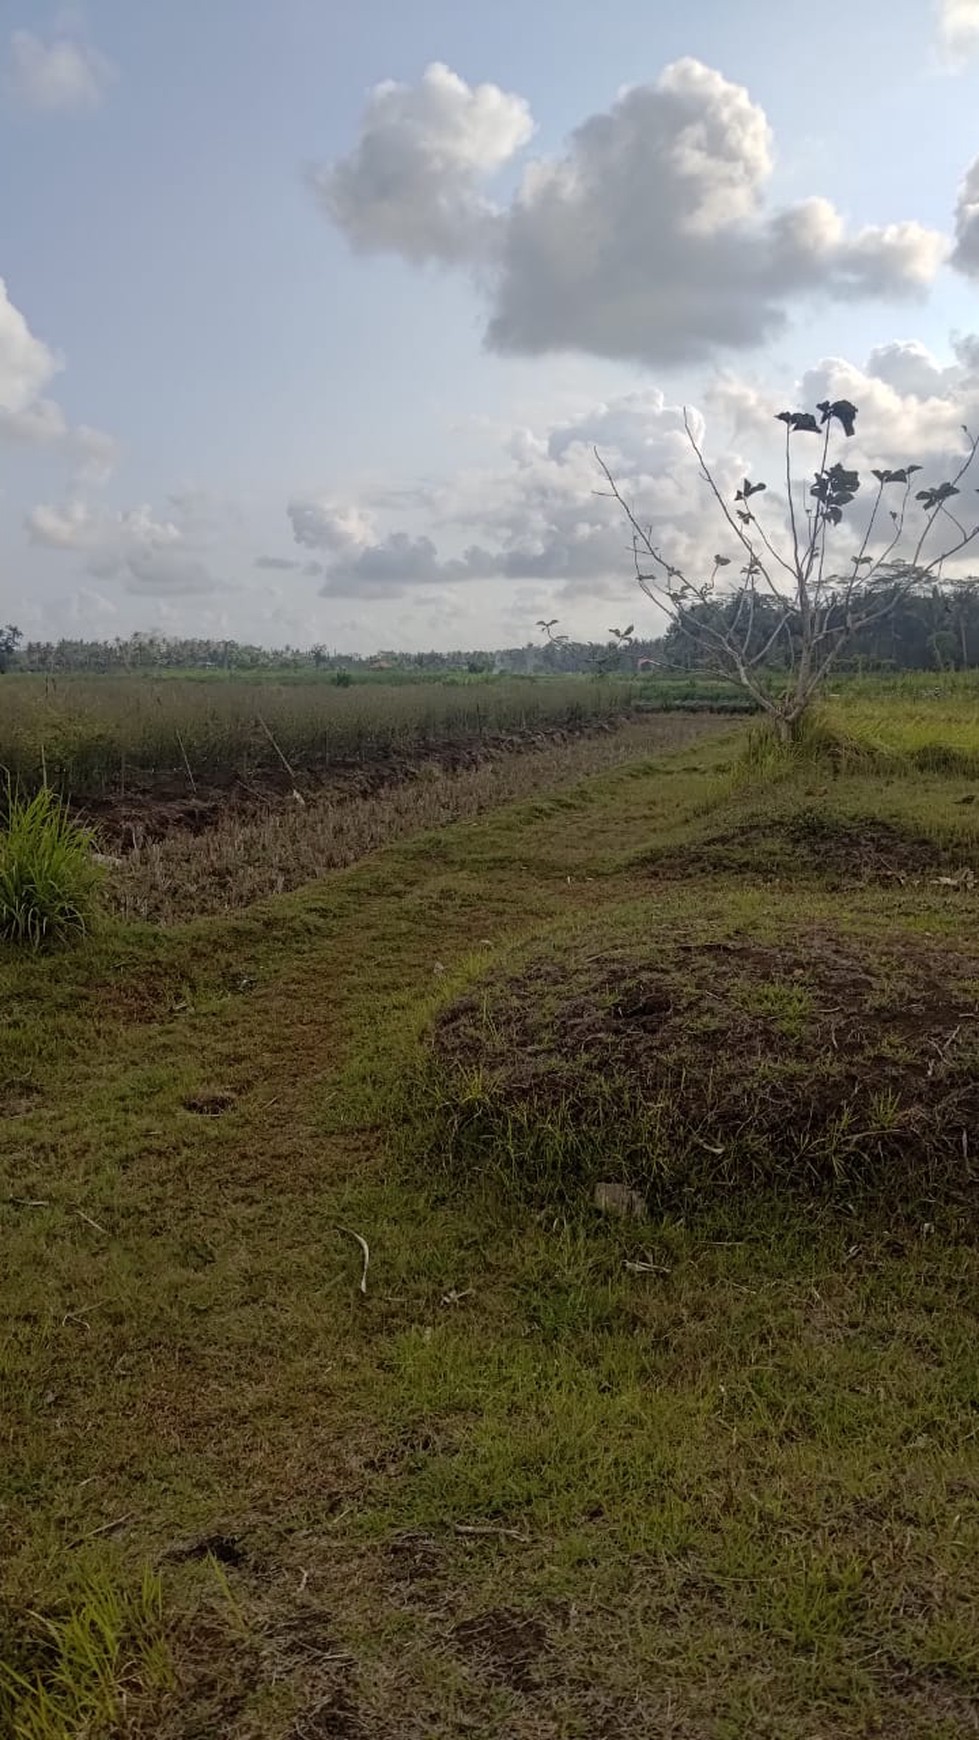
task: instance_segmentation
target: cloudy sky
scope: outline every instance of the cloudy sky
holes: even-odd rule
[[[961,424],[979,425],[979,0],[878,0],[815,15],[810,0],[702,0],[684,7],[647,0],[511,0],[461,7],[456,0],[165,0],[94,0],[63,6],[5,0],[0,8],[0,451],[0,614],[32,634],[114,636],[137,628],[356,649],[507,644],[531,638],[536,618],[557,616],[574,635],[599,635],[635,602],[623,529],[597,491],[596,444],[676,560],[696,568],[719,543],[682,431],[686,404],[725,485],[764,471],[776,410],[844,394],[861,407],[854,455],[881,464],[921,460],[938,481],[961,445]]]

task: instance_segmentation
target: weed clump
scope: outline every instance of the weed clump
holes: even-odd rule
[[[43,787],[30,799],[8,787],[5,826],[0,836],[0,939],[34,950],[77,940],[89,932],[96,910],[101,871],[94,857],[94,838],[90,830],[73,820],[61,799],[48,787]]]

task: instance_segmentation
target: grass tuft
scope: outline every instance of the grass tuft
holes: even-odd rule
[[[101,874],[93,855],[94,840],[91,831],[72,819],[61,798],[46,786],[27,799],[8,786],[6,827],[0,838],[0,939],[34,950],[75,940],[87,935],[95,915]]]
[[[148,1571],[135,1589],[122,1588],[105,1572],[91,1574],[64,1610],[52,1615],[31,1614],[29,1628],[0,1638],[0,1730],[12,1740],[102,1740],[132,1729],[123,1722],[147,1695],[168,1685],[172,1676],[165,1631],[160,1580]]]

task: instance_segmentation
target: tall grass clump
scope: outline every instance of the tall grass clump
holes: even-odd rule
[[[789,738],[780,737],[766,721],[750,730],[733,775],[733,785],[737,787],[758,782],[767,783],[790,778],[802,772],[823,772],[841,776],[878,773],[896,775],[909,770],[906,761],[898,749],[874,739],[863,731],[849,728],[851,722],[825,708],[813,708],[801,720]]]
[[[8,785],[6,803],[6,824],[0,836],[0,939],[35,950],[80,939],[89,932],[96,912],[101,871],[93,856],[94,838],[90,830],[72,819],[63,801],[47,785],[28,798]]]
[[[14,1740],[106,1740],[132,1731],[130,1723],[143,1700],[172,1683],[159,1578],[148,1571],[134,1590],[118,1589],[105,1574],[90,1576],[66,1611],[53,1615],[31,1614],[24,1636],[0,1640],[0,1732]]]

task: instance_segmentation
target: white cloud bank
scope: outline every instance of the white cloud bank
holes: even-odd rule
[[[916,298],[927,289],[949,248],[945,237],[912,221],[851,231],[830,202],[818,196],[780,209],[766,203],[774,146],[766,115],[743,88],[692,57],[668,65],[656,82],[625,89],[607,111],[589,117],[573,132],[563,155],[530,161],[508,206],[493,205],[483,185],[528,143],[533,123],[524,99],[491,85],[471,87],[442,65],[433,65],[415,87],[387,82],[370,93],[357,145],[349,155],[312,172],[320,206],[358,252],[393,252],[410,261],[472,267],[489,302],[487,345],[503,354],[538,354],[569,349],[671,367],[764,342],[784,328],[791,308],[807,299]]]
[[[955,266],[967,276],[979,279],[979,156],[967,171],[959,189],[955,212],[955,228],[956,244],[952,258]]]
[[[515,429],[502,436],[499,465],[460,474],[434,490],[418,491],[414,525],[387,524],[383,500],[341,503],[329,498],[295,497],[287,507],[296,543],[320,556],[324,598],[371,602],[460,597],[460,589],[498,603],[498,616],[511,608],[514,586],[532,585],[542,602],[583,609],[595,600],[625,598],[634,584],[630,540],[619,509],[605,495],[595,456],[596,447],[668,558],[693,577],[708,573],[716,550],[738,560],[740,548],[715,511],[683,426],[683,410],[653,388],[623,396],[537,430]],[[957,338],[951,363],[942,365],[917,341],[896,341],[876,347],[861,367],[841,358],[823,358],[783,395],[735,376],[722,377],[689,417],[699,444],[706,446],[714,474],[729,503],[744,474],[769,480],[761,518],[776,536],[784,530],[780,488],[783,429],[774,416],[780,408],[812,407],[823,399],[848,398],[858,406],[857,434],[839,457],[863,470],[869,506],[871,467],[921,463],[923,484],[941,481],[955,471],[964,453],[963,423],[979,431],[979,338]],[[817,463],[816,445],[800,435],[795,450],[799,476],[804,480]],[[976,478],[963,492],[962,513],[973,524],[979,517]]]
[[[12,31],[9,44],[6,78],[8,94],[21,106],[39,111],[60,112],[95,109],[100,105],[116,76],[114,65],[99,51],[85,42],[67,34],[56,34],[47,41],[25,28]]]

